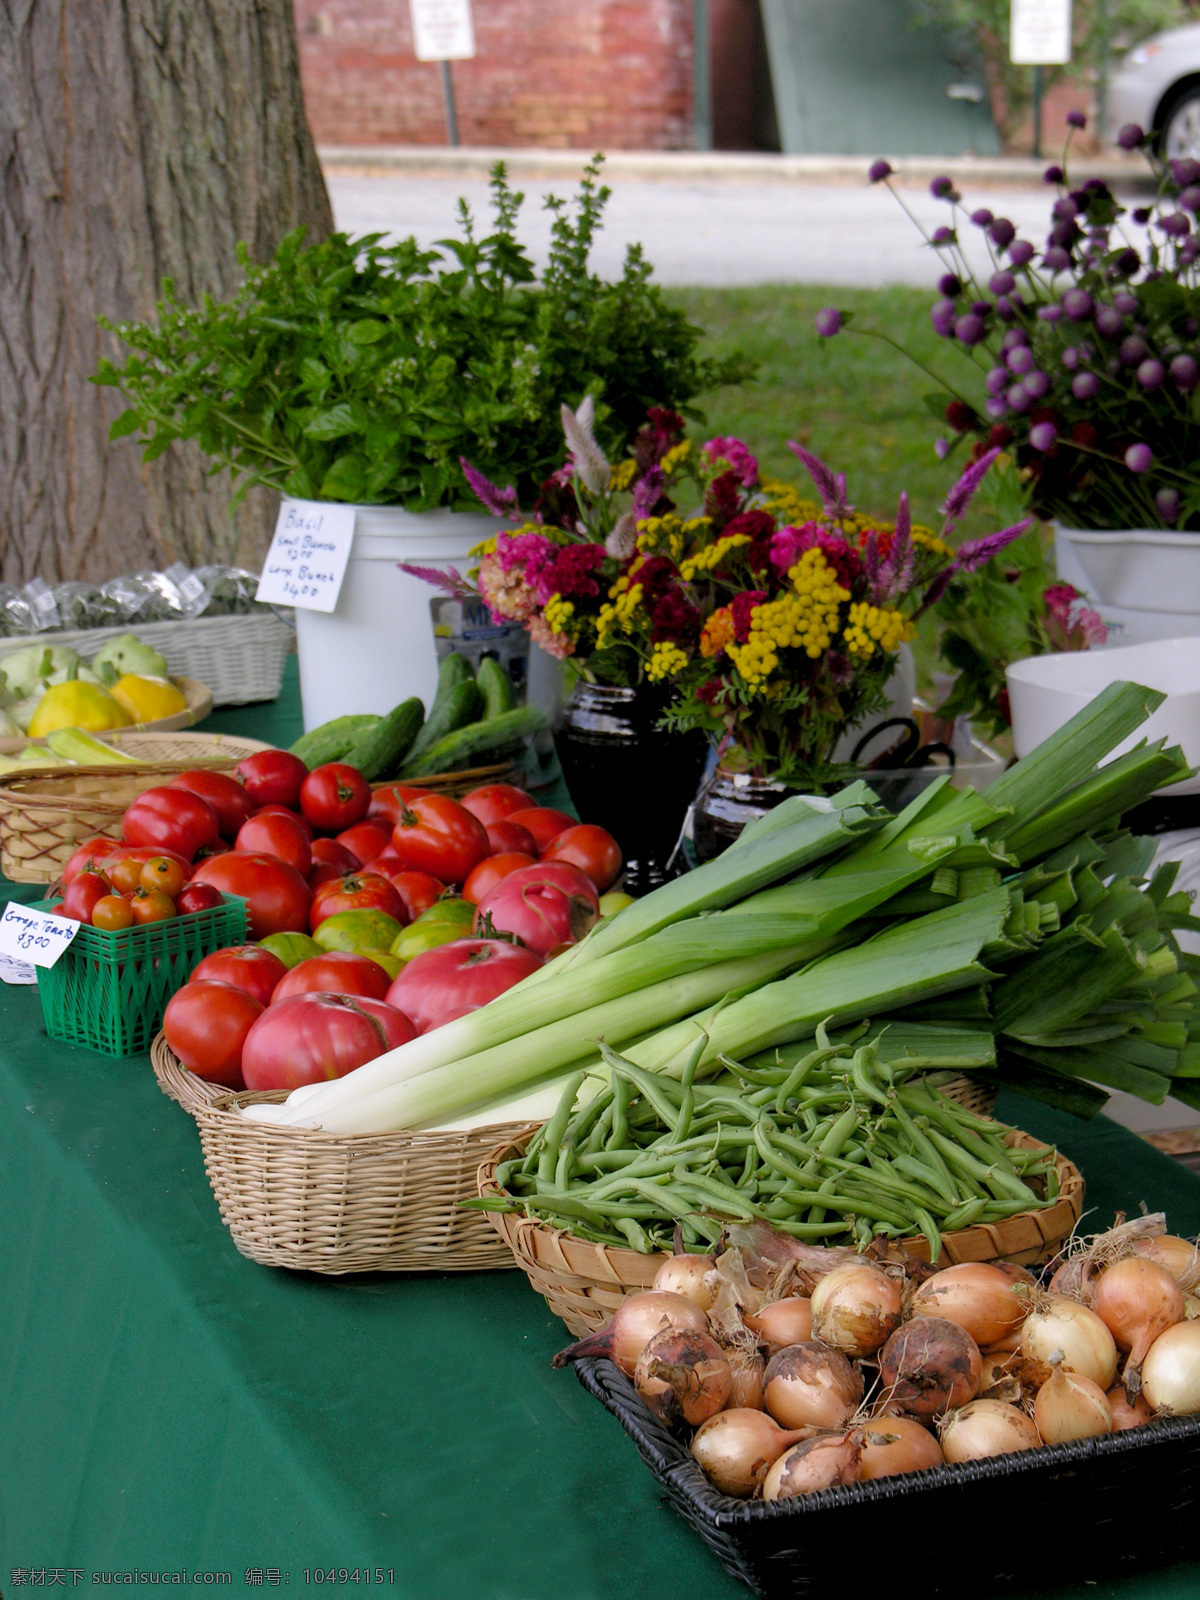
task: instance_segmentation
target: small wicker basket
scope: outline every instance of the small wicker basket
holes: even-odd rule
[[[184,1066],[169,1048],[164,1033],[159,1032],[150,1046],[151,1063],[157,1082],[164,1093],[192,1115],[198,1107],[213,1104],[229,1091],[196,1075]]]
[[[601,1328],[626,1296],[650,1287],[666,1254],[649,1255],[593,1243],[516,1213],[488,1212],[493,1226],[506,1240],[516,1260],[534,1288],[577,1338]],[[1044,1210],[1024,1212],[996,1224],[981,1224],[942,1236],[941,1266],[977,1261],[1002,1261],[1024,1265],[1048,1260],[1076,1226],[1082,1211],[1084,1183],[1080,1172],[1061,1154],[1056,1161],[1061,1190],[1057,1202]],[[522,1154],[532,1130],[494,1150],[478,1171],[479,1194],[499,1195],[495,1169],[503,1161]],[[928,1260],[929,1244],[919,1237],[902,1241],[913,1257]],[[1007,1141],[1019,1147],[1045,1147],[1022,1131],[1014,1130]]]
[[[511,784],[524,788],[525,774],[520,762],[509,761],[404,780],[392,778],[373,783],[372,788],[376,790],[402,783],[428,792],[442,794],[459,800],[476,788],[491,784]]]

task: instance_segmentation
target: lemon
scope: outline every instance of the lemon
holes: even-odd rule
[[[93,732],[129,726],[132,719],[123,705],[100,685],[83,681],[68,681],[49,688],[39,702],[29,724],[28,733],[31,738],[42,737],[63,728],[73,727]]]
[[[187,710],[186,699],[180,690],[168,679],[127,673],[113,686],[111,694],[128,713],[131,720],[136,723],[156,721]]]

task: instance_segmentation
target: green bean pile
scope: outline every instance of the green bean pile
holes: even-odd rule
[[[520,1211],[592,1241],[648,1252],[670,1247],[677,1224],[687,1249],[715,1244],[726,1221],[760,1220],[797,1238],[866,1245],[877,1234],[894,1239],[924,1234],[936,1262],[943,1233],[1052,1204],[1059,1190],[1053,1151],[1006,1147],[1004,1125],[978,1117],[941,1093],[924,1075],[941,1063],[912,1055],[885,1062],[873,1043],[851,1051],[818,1032],[818,1046],[794,1064],[744,1066],[724,1057],[722,1078],[705,1084],[693,1081],[703,1038],[678,1079],[642,1069],[602,1046],[611,1075],[610,1086],[576,1109],[581,1073],[568,1082],[556,1112],[532,1139],[523,1158],[501,1163],[496,1176],[504,1197],[483,1202],[489,1209]]]

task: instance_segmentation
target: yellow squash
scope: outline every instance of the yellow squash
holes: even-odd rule
[[[29,725],[28,733],[31,738],[41,738],[62,728],[73,727],[95,732],[128,726],[133,719],[119,701],[98,684],[75,680],[58,684],[48,689],[39,702]]]
[[[172,716],[187,709],[186,699],[175,684],[164,678],[127,674],[120,678],[111,691],[112,695],[128,713],[133,723],[145,723]]]

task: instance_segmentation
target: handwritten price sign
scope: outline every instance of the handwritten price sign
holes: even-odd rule
[[[335,611],[353,539],[356,515],[354,506],[285,499],[281,504],[275,532],[263,569],[256,596],[259,601],[328,613]]]
[[[0,955],[43,968],[53,967],[76,936],[81,923],[9,901],[0,920]]]

